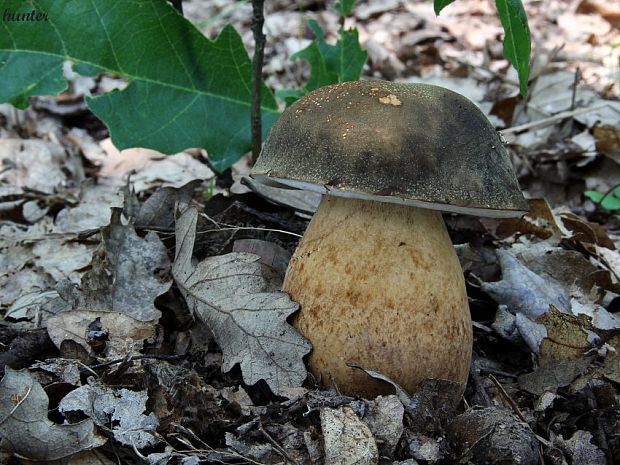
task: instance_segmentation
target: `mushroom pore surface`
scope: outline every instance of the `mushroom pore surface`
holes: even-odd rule
[[[461,383],[464,389],[470,365],[472,345],[472,329],[463,274],[440,212],[407,206],[339,197],[324,196],[319,207],[292,258],[284,281],[283,290],[300,303],[300,309],[292,322],[313,344],[309,365],[311,372],[327,386],[335,383],[343,394],[369,396],[394,392],[388,384],[371,378],[362,371],[346,366],[352,364],[383,373],[409,392],[414,392],[422,381],[429,378],[443,378]]]

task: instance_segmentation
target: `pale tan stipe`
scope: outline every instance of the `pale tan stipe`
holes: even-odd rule
[[[283,287],[302,307],[292,323],[312,342],[314,348],[309,359],[310,371],[322,377],[324,385],[329,386],[332,378],[344,394],[371,396],[393,392],[388,385],[370,378],[360,370],[349,368],[346,364],[351,363],[383,373],[412,393],[424,378],[443,378],[463,383],[464,390],[469,370],[472,346],[472,329],[463,275],[456,255],[439,212],[412,207],[353,199],[324,197],[289,265]]]

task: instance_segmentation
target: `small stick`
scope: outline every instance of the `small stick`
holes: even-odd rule
[[[573,116],[598,110],[607,106],[607,103],[590,107],[582,108],[570,111],[565,111],[543,119],[531,122],[505,129],[499,132],[504,135],[512,133],[516,133],[536,127],[546,126],[555,122]]]
[[[570,109],[571,111],[575,109],[576,100],[576,96],[578,84],[581,77],[580,69],[578,65],[575,71],[573,86],[572,90],[571,103]]]
[[[233,227],[228,227],[198,231],[197,234],[204,234],[212,232],[217,232],[229,230],[235,230],[233,231],[242,230],[253,230],[279,233],[291,235],[299,238],[303,237],[302,235],[284,230],[267,228],[249,227],[243,227],[231,226]]]
[[[489,375],[489,377],[497,387],[500,393],[509,404],[515,413],[527,426],[533,434],[535,434],[531,427],[527,422],[524,416],[516,403],[508,394],[503,387],[493,375]],[[542,448],[542,444],[539,444],[538,452],[539,454],[539,462],[541,465],[545,465],[543,450]],[[537,438],[539,436],[535,435]]]
[[[117,359],[88,367],[90,372],[95,369],[103,368],[109,366],[120,363],[133,361],[140,360],[145,360],[152,359],[156,360],[175,361],[179,360],[183,357],[176,355],[150,354],[150,355],[131,356],[127,358]]]
[[[282,447],[275,440],[263,427],[262,425],[259,425],[259,430],[272,445],[285,459],[291,463],[295,464],[296,463]]]
[[[213,230],[207,230],[199,231],[200,234],[205,233],[217,231],[232,230],[244,229],[245,230],[255,230],[271,232],[275,232],[292,235],[300,238],[303,236],[289,231],[284,230],[267,228],[251,227],[243,227],[225,223],[219,223],[212,218],[208,214],[201,213],[200,215],[215,225],[219,229]]]
[[[261,110],[262,70],[263,66],[265,42],[266,38],[263,32],[264,18],[264,0],[252,0],[253,13],[251,25],[255,44],[255,49],[252,62],[252,70],[253,74],[252,81],[252,102],[251,115],[252,137],[252,162],[255,163],[261,151],[262,133]]]
[[[493,382],[496,386],[500,392],[500,393],[509,404],[515,413],[523,422],[527,424],[526,420],[515,401],[510,397],[503,387],[494,376],[490,373],[489,377]]]

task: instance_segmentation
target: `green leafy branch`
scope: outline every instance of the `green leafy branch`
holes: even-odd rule
[[[67,83],[62,74],[62,65],[65,60],[122,76],[129,82],[128,88],[87,99],[88,106],[109,128],[114,144],[120,149],[132,147],[147,147],[166,153],[175,153],[190,147],[205,147],[214,168],[221,172],[251,149],[251,127],[250,114],[252,95],[251,63],[238,32],[230,25],[226,26],[215,40],[209,40],[167,2],[160,0],[142,0],[138,2],[120,2],[112,0],[0,0],[0,11],[25,13],[33,9],[46,12],[49,20],[40,22],[0,21],[0,83],[0,101],[7,101],[21,108],[26,106],[28,97],[34,95],[56,94],[66,89]],[[264,138],[279,115],[274,95],[263,84],[261,106]]]

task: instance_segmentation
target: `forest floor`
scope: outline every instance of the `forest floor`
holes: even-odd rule
[[[369,57],[362,78],[438,84],[471,98],[501,132],[530,211],[524,218],[501,220],[450,214],[443,215],[464,271],[473,324],[474,348],[469,380],[463,397],[449,382],[429,381],[413,396],[391,386],[389,394],[372,399],[354,398],[316,386],[300,365],[290,371],[290,384],[260,381],[249,371],[270,371],[270,364],[303,357],[283,346],[266,355],[256,348],[258,335],[274,330],[293,331],[286,321],[295,304],[256,321],[243,320],[245,356],[227,322],[207,315],[208,303],[230,300],[238,307],[253,286],[278,298],[286,266],[319,200],[315,195],[262,188],[248,181],[249,155],[219,177],[208,167],[205,150],[193,149],[169,157],[147,149],[116,150],[105,127],[87,108],[82,97],[124,86],[122,79],[109,75],[93,78],[71,74],[71,88],[57,97],[36,97],[24,112],[0,104],[0,320],[0,363],[6,374],[0,385],[0,411],[9,410],[0,424],[3,463],[22,463],[25,449],[76,464],[150,463],[356,464],[503,464],[592,465],[620,463],[620,160],[620,6],[600,0],[525,0],[532,35],[533,57],[528,97],[520,97],[516,73],[502,56],[502,27],[490,0],[458,0],[436,17],[430,0],[359,0],[345,27],[355,27]],[[308,76],[307,64],[289,58],[312,40],[308,19],[317,19],[330,43],[338,39],[338,18],[332,1],[276,0],[266,2],[265,80],[272,90],[299,87]],[[184,14],[212,39],[231,22],[252,52],[251,3],[225,0],[184,1]],[[217,277],[211,287],[189,297],[177,278],[198,270]],[[23,396],[6,398],[15,386],[24,386]],[[32,445],[32,437],[49,437],[48,444]],[[190,203],[196,208],[175,212],[175,205]]]

